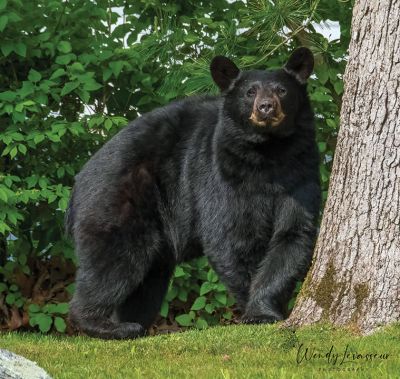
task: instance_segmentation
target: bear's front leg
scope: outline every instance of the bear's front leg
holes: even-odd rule
[[[315,215],[304,207],[294,197],[288,197],[279,202],[274,223],[274,232],[265,256],[252,280],[248,304],[241,320],[245,323],[271,323],[281,320],[286,316],[287,304],[292,294],[297,280],[302,280],[310,265],[316,232],[314,224]]]

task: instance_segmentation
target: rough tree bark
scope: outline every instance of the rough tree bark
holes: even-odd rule
[[[400,320],[400,85],[400,0],[388,0],[372,1],[356,0],[353,12],[351,40],[349,50],[349,59],[344,77],[345,88],[341,113],[341,124],[332,172],[329,193],[315,250],[313,265],[305,281],[296,305],[288,321],[287,325],[304,325],[322,321],[351,327],[364,334],[369,333],[379,326]]]

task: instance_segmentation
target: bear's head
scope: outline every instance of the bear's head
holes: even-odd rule
[[[212,78],[221,90],[224,97],[224,116],[229,118],[237,125],[245,129],[259,133],[265,133],[285,136],[294,133],[300,110],[309,109],[309,104],[306,89],[306,83],[313,70],[314,59],[310,50],[302,46],[294,51],[283,68],[275,70],[257,70],[241,71],[232,61],[225,57],[219,55],[213,59],[210,66]]]

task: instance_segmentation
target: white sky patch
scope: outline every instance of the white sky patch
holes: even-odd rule
[[[328,19],[319,23],[313,22],[311,23],[317,32],[323,35],[329,42],[340,39],[340,25],[338,21],[333,21]]]

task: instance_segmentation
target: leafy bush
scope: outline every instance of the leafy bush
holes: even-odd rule
[[[160,313],[162,317],[167,317],[171,307],[173,310],[172,314],[180,314],[174,318],[179,326],[195,326],[202,329],[210,325],[215,325],[220,322],[229,322],[232,318],[233,314],[230,308],[234,303],[233,298],[228,295],[225,287],[219,280],[217,275],[209,266],[206,258],[202,257],[194,260],[189,263],[182,264],[176,268],[173,279],[166,297],[164,300]]]
[[[325,196],[336,138],[342,89],[342,81],[351,14],[351,4],[345,2],[281,0],[272,2],[267,0],[198,2],[193,0],[182,2],[102,0],[95,2],[80,0],[60,0],[42,1],[0,0],[0,142],[0,275],[0,325],[11,329],[34,327],[45,333],[53,327],[60,332],[65,331],[65,304],[71,296],[76,261],[71,243],[64,235],[63,218],[74,176],[95,151],[130,120],[175,98],[202,91],[215,91],[208,72],[208,63],[214,54],[227,54],[245,68],[281,67],[295,45],[308,45],[316,52],[316,71],[310,86],[311,97],[317,114],[318,141],[322,159],[321,176]],[[220,322],[231,322],[233,301],[203,257],[177,268],[161,313],[164,322],[201,328]],[[317,31],[311,22],[328,20],[340,20],[342,39],[330,42]]]
[[[47,304],[41,307],[36,304],[32,304],[28,307],[29,315],[29,322],[32,327],[38,326],[40,331],[44,333],[48,332],[53,324],[56,330],[61,333],[64,333],[66,329],[66,324],[64,320],[61,316],[67,314],[69,309],[68,303],[60,303],[56,304]]]

